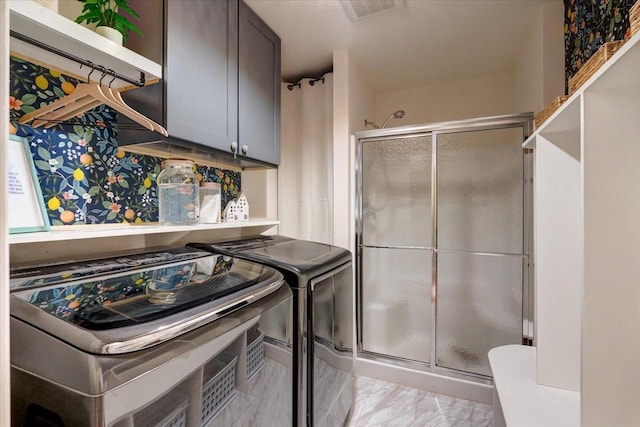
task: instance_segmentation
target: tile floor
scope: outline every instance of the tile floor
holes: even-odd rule
[[[348,427],[491,427],[493,414],[492,406],[487,404],[469,401],[397,384],[390,383],[366,377],[355,376],[354,395],[351,416]]]

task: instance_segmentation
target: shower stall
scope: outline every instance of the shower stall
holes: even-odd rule
[[[487,355],[490,349],[499,345],[531,343],[533,336],[533,301],[531,257],[532,211],[532,154],[521,146],[533,129],[531,113],[451,122],[357,132],[356,200],[357,258],[357,331],[359,356],[480,382],[490,382],[491,376]]]

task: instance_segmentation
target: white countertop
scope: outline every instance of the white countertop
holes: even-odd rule
[[[572,391],[540,385],[536,382],[536,348],[522,345],[508,345],[495,348],[489,351],[489,359],[494,378],[494,382],[507,426],[512,427],[563,427],[580,426],[580,393]]]

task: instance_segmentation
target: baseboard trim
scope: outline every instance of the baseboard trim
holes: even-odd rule
[[[386,364],[381,362],[367,359],[357,358],[354,361],[354,374],[374,378],[393,383],[401,384],[433,392],[444,394],[455,397],[490,404],[493,402],[493,386],[418,370]]]

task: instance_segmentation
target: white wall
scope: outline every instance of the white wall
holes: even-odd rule
[[[3,273],[0,277],[0,425],[10,425],[10,341],[9,336],[10,332],[9,305],[9,255],[7,215],[3,215],[0,221],[0,269]],[[10,94],[8,82],[9,76],[9,7],[8,2],[0,2],[0,56],[0,74],[3,84],[0,88],[0,99],[8,99]],[[6,209],[8,187],[5,179],[6,165],[4,161],[0,166],[0,207]],[[9,132],[7,119],[9,115],[8,106],[6,102],[0,107],[0,114],[3,118],[0,122],[0,132],[5,136]],[[0,148],[1,158],[6,158],[7,151],[6,143]]]
[[[349,54],[348,50],[344,49],[334,52],[333,57],[334,89],[334,170],[333,174],[334,194],[334,244],[355,251],[353,236],[355,232],[353,221],[353,166],[355,162],[353,146],[350,141],[351,134],[364,129],[364,120],[373,118],[375,113],[375,97],[374,92],[364,72]]]
[[[278,181],[277,169],[266,169],[264,170],[247,170],[242,172],[241,183],[242,190],[247,198],[250,205],[250,220],[278,220]]]
[[[544,105],[549,104],[557,96],[564,94],[565,86],[565,71],[564,32],[564,6],[562,1],[554,1],[543,4],[542,9],[543,14],[542,19],[543,71],[543,101]]]
[[[334,85],[333,89],[334,103],[333,117],[334,125],[334,141],[333,160],[334,164],[333,177],[334,214],[333,222],[334,226],[334,245],[350,248],[350,226],[348,204],[349,206],[349,194],[348,187],[343,184],[349,181],[349,155],[348,144],[350,132],[349,119],[349,55],[347,50],[340,50],[333,53]]]
[[[564,94],[564,9],[562,1],[552,1],[543,4],[537,12],[531,29],[514,66],[513,78],[514,88],[514,104],[515,112],[540,111],[556,97]]]
[[[524,112],[538,112],[556,97],[564,93],[564,10],[563,1],[553,0],[541,4],[520,50],[520,55],[510,70],[500,74],[480,76],[466,80],[449,82],[376,94],[376,110],[375,121],[379,126],[392,112],[401,109],[406,111],[404,119],[392,119],[387,126],[400,126]]]
[[[392,119],[386,127],[393,127],[414,124],[423,124],[462,119],[509,114],[514,113],[513,98],[513,81],[510,73],[503,73],[470,79],[382,93],[378,94],[376,98],[376,110],[375,121],[380,126],[389,115],[400,108],[406,112],[405,117],[401,119]]]
[[[637,219],[640,213],[640,146],[638,142],[640,115],[640,84],[629,85],[600,84],[584,92],[582,122],[584,234],[584,277],[582,307],[582,351],[581,420],[584,427],[608,426],[633,427],[640,425],[640,406],[638,402],[640,343],[637,339],[640,322],[640,265],[637,254],[640,231]],[[632,58],[627,57],[628,75],[637,76],[637,55]]]
[[[536,220],[535,235],[535,263],[536,345],[537,349],[536,366],[536,380],[538,384],[575,391],[580,391],[581,345],[580,338],[582,282],[583,278],[583,256],[582,252],[583,226],[581,215],[581,158],[579,129],[566,132],[546,132],[538,136],[536,140],[534,215]],[[575,118],[579,113],[579,102],[573,102],[571,112]]]
[[[542,24],[542,7],[536,15],[533,27],[520,51],[520,54],[514,66],[513,77],[514,107],[517,112],[525,112],[529,111],[538,112],[544,107],[543,97],[542,54],[543,51],[541,34],[533,30],[533,28],[541,28]]]

